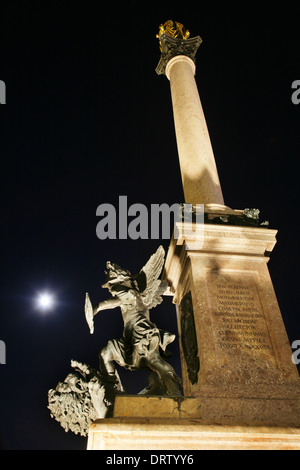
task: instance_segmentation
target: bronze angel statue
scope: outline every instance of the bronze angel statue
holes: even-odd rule
[[[152,372],[149,377],[149,387],[139,393],[154,394],[181,395],[181,382],[174,370],[161,356],[161,349],[166,356],[166,346],[175,340],[175,335],[160,329],[150,320],[150,310],[162,302],[167,286],[166,282],[159,279],[164,262],[165,251],[161,245],[138,274],[133,275],[127,270],[123,269],[115,263],[107,262],[106,279],[102,287],[108,289],[111,297],[97,305],[93,308],[88,295],[86,293],[85,311],[86,319],[92,334],[94,330],[94,318],[100,311],[120,307],[124,324],[123,337],[119,339],[113,339],[101,350],[99,355],[101,375],[115,382],[117,389],[122,392],[123,388],[115,366],[115,362],[128,370],[148,369]]]

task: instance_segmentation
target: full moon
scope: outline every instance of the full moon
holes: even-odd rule
[[[42,292],[37,295],[36,300],[36,305],[37,309],[41,311],[46,312],[53,309],[55,305],[55,299],[54,295],[48,292]]]

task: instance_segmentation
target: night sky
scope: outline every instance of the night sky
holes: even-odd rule
[[[200,35],[203,40],[197,54],[197,83],[212,142],[226,205],[236,209],[260,208],[262,221],[269,220],[271,228],[278,229],[278,242],[271,257],[269,268],[290,341],[300,340],[298,267],[300,106],[292,103],[292,82],[300,80],[299,13],[288,3],[276,2],[264,10],[252,2],[249,8],[242,4],[239,9],[220,8],[218,2],[206,8],[197,2],[186,2],[179,8],[164,2],[85,2],[66,2],[11,1],[0,4],[0,79],[6,83],[7,102],[1,109],[0,119],[2,252],[0,338],[6,345],[6,365],[0,365],[0,448],[9,449],[86,449],[86,439],[64,431],[50,415],[47,405],[47,392],[71,372],[70,360],[75,359],[97,367],[99,350],[112,338],[121,337],[123,325],[119,309],[103,312],[95,319],[95,334],[91,336],[83,314],[85,293],[89,291],[93,304],[107,298],[107,290],[101,289],[106,261],[116,262],[133,273],[137,273],[161,243],[167,251],[169,240],[99,240],[96,235],[96,208],[103,203],[111,203],[117,208],[120,194],[128,196],[128,204],[176,203],[184,202],[176,145],[169,82],[165,76],[157,76],[155,71],[160,55],[156,34],[160,23],[170,19],[182,22],[191,32],[191,36]],[[169,297],[152,312],[151,317],[160,328],[176,333],[176,312]],[[123,371],[121,377],[128,393],[136,393],[147,385],[144,373]],[[57,299],[57,306],[48,313],[37,311],[33,303],[37,293],[45,290],[53,292]],[[173,343],[171,362],[179,374],[178,345]]]

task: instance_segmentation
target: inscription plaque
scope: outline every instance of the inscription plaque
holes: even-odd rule
[[[241,274],[227,270],[222,270],[217,273],[210,272],[206,278],[214,329],[215,345],[218,356],[223,355],[231,356],[238,355],[240,360],[250,355],[275,364],[275,359],[269,332],[260,300],[256,282],[257,282],[256,273],[243,272]]]

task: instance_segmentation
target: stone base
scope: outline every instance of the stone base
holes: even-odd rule
[[[299,427],[300,433],[300,399],[294,399],[278,398],[274,399],[256,398],[203,397],[179,397],[122,395],[115,398],[113,418],[161,418],[184,419],[195,419],[204,424],[215,423],[227,425],[258,426]]]
[[[237,399],[210,399],[206,401],[200,398],[179,397],[121,396],[116,397],[113,418],[97,420],[91,425],[88,440],[88,450],[227,450],[254,450],[258,449],[273,450],[300,450],[300,403],[291,403],[287,400]],[[231,416],[233,408],[236,412]]]
[[[111,418],[98,420],[90,426],[87,450],[126,450],[137,451],[146,450],[300,450],[300,429],[290,428],[241,426],[216,425],[203,425],[200,420],[194,419],[148,418]]]
[[[181,357],[183,391],[185,396],[211,399],[212,406],[224,397],[244,399],[243,408],[247,399],[283,399],[290,403],[300,399],[300,379],[295,365],[292,361],[292,352],[268,268],[269,257],[276,243],[276,231],[260,227],[205,223],[198,234],[192,231],[198,226],[185,223],[184,230],[178,223],[179,239],[172,239],[166,260],[163,278],[167,281],[177,309],[179,341]],[[238,210],[227,216],[239,218]],[[209,215],[216,221],[216,212]],[[234,405],[230,412],[235,412]]]

